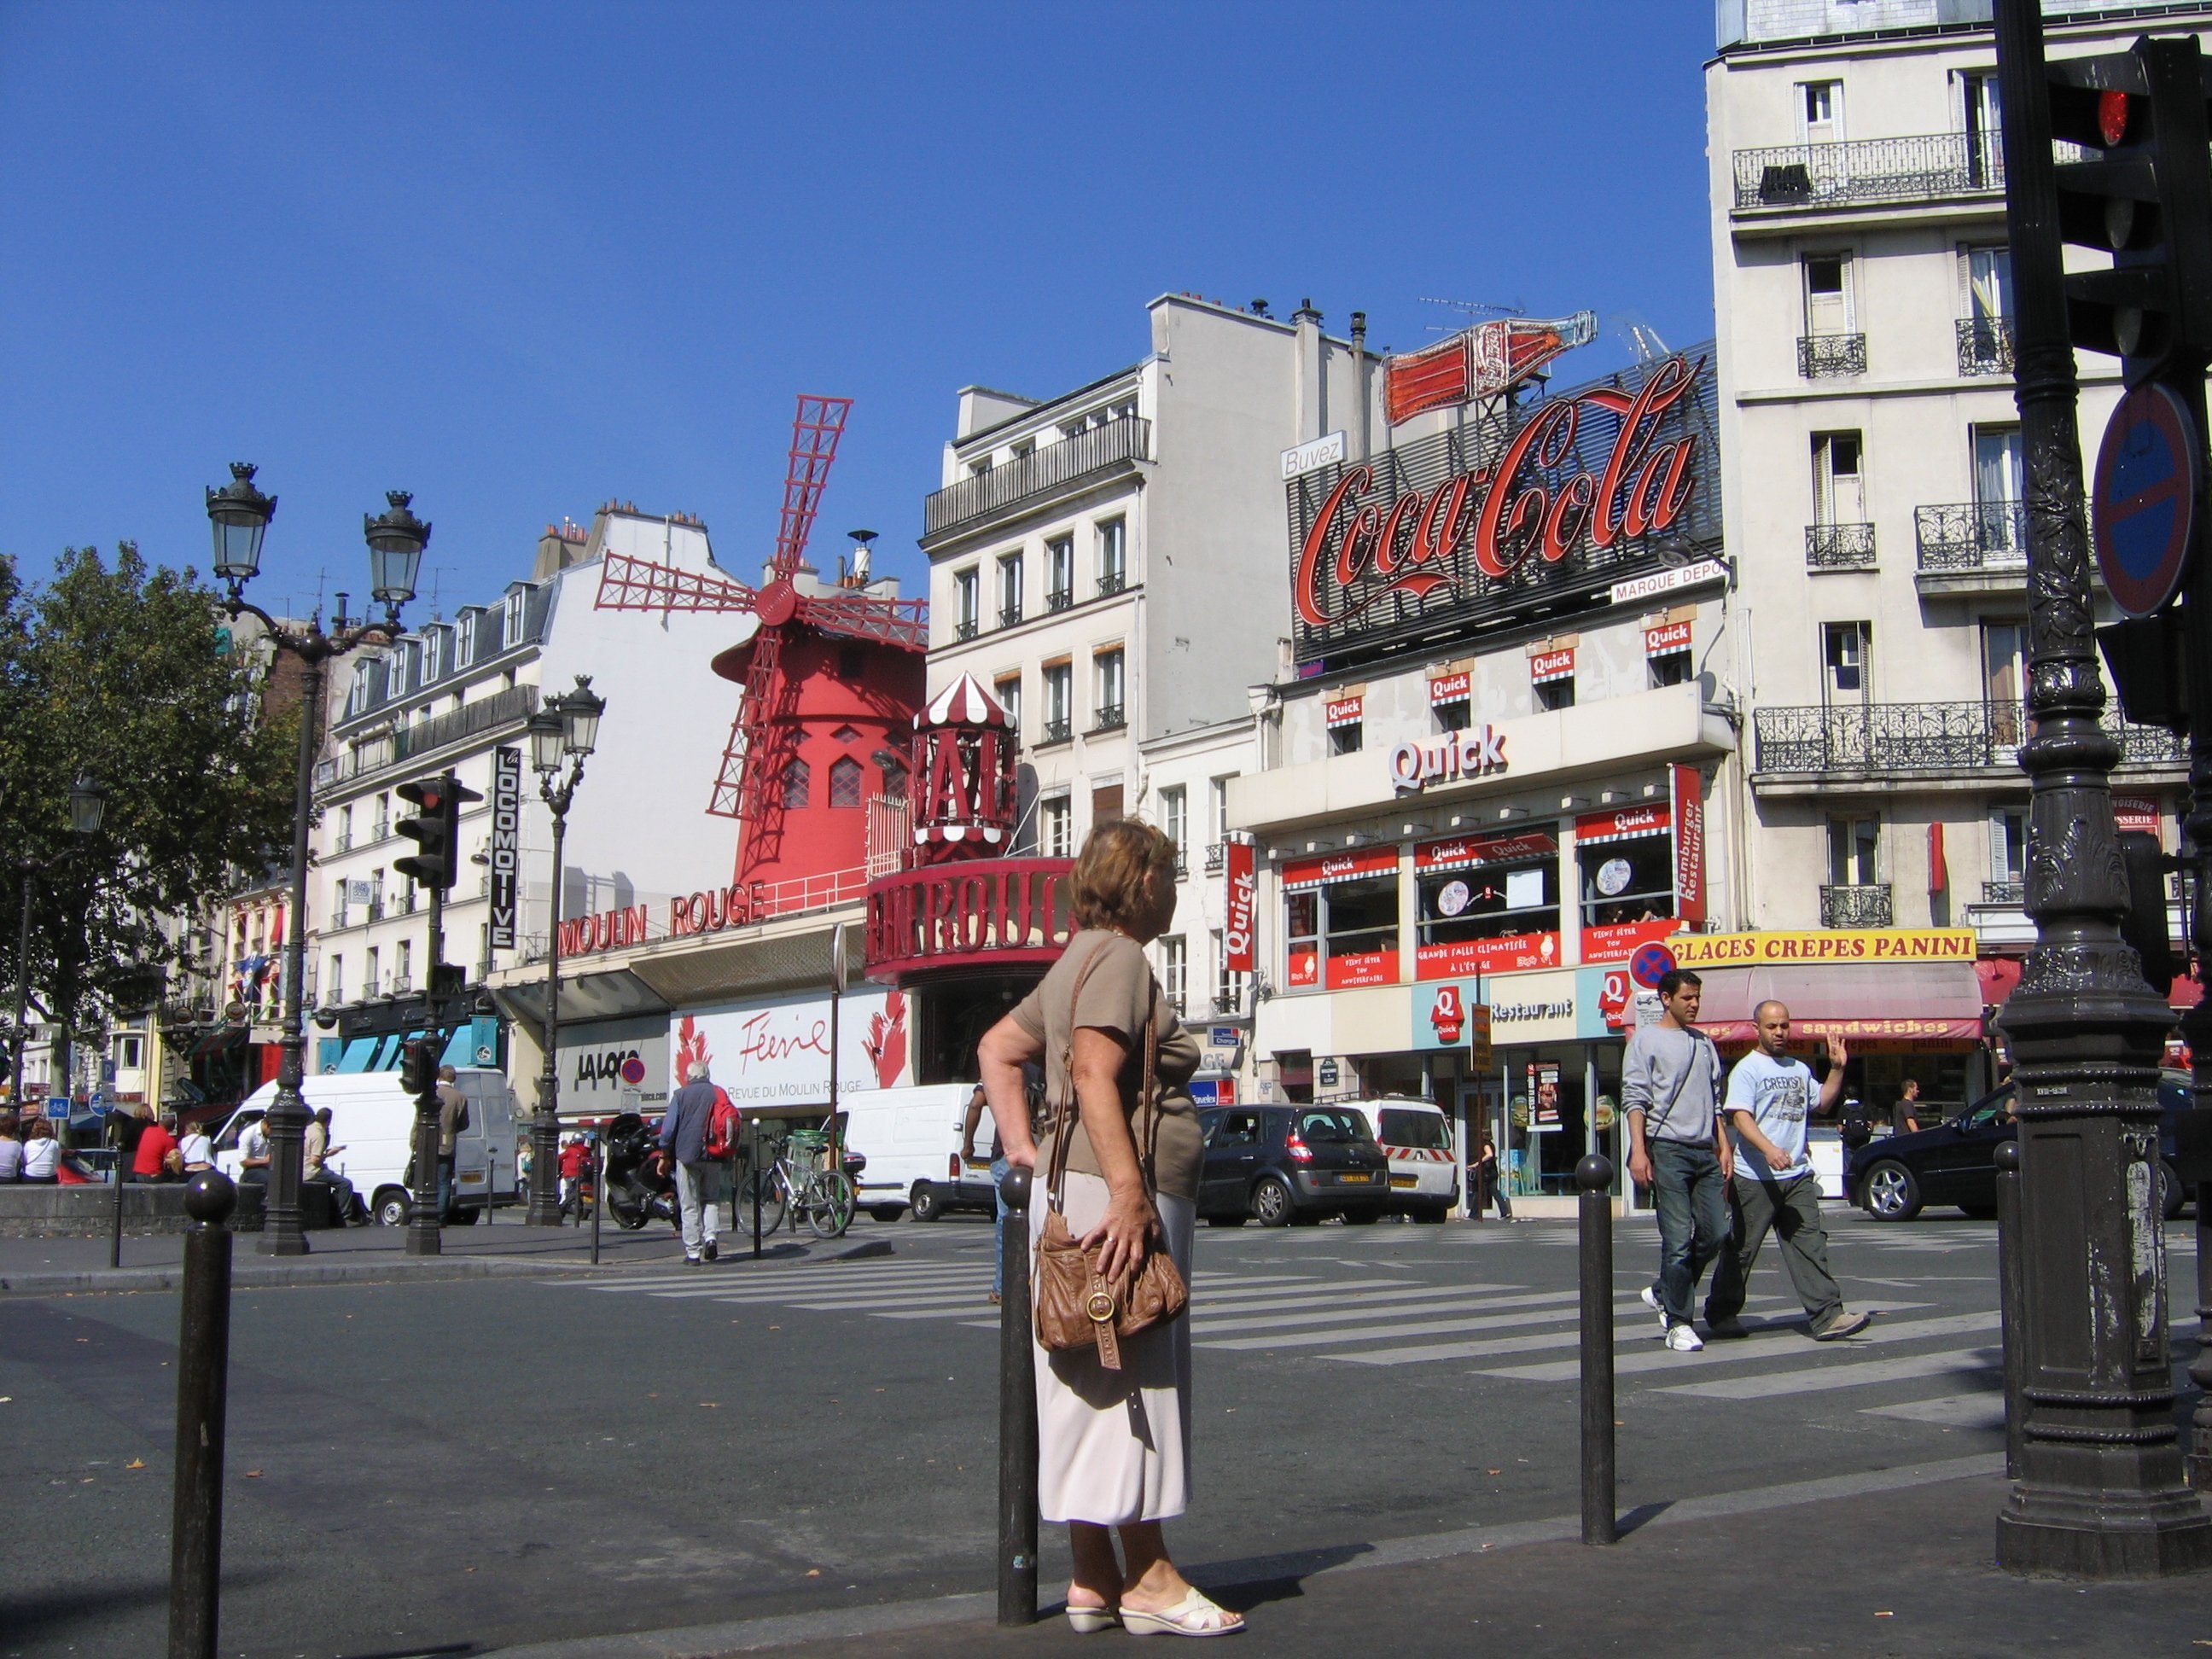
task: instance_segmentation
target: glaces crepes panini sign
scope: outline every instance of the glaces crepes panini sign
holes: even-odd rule
[[[1345,465],[1310,472],[1286,484],[1291,531],[1293,624],[1302,659],[1389,641],[1458,617],[1488,619],[1552,604],[1577,587],[1602,594],[1613,583],[1719,543],[1720,514],[1713,453],[1715,406],[1708,355],[1668,356],[1635,376],[1617,376]]]

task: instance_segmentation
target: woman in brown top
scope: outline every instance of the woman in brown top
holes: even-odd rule
[[[1142,947],[1169,925],[1175,908],[1175,849],[1162,831],[1133,819],[1101,825],[1088,838],[1070,878],[1073,912],[1082,928],[1033,994],[987,1035],[979,1047],[979,1072],[1010,1164],[1048,1170],[1055,1136],[1070,1134],[1063,1196],[1066,1223],[1109,1278],[1140,1257],[1148,1240],[1166,1249],[1189,1281],[1202,1138],[1186,1087],[1200,1051],[1155,982]],[[1185,1512],[1188,1496],[1190,1339],[1187,1316],[1124,1341],[1120,1370],[1104,1370],[1093,1351],[1036,1352],[1042,1516],[1069,1523],[1074,1569],[1066,1601],[1070,1624],[1082,1632],[1122,1625],[1133,1632],[1214,1636],[1243,1629],[1242,1616],[1217,1606],[1185,1580],[1166,1553],[1160,1522]],[[1052,1127],[1041,1150],[1032,1137],[1020,1066],[1037,1059],[1045,1064]],[[1140,1100],[1147,1023],[1158,1045],[1154,1100]],[[1036,1189],[1029,1209],[1032,1244],[1043,1226],[1048,1194]],[[1116,1560],[1111,1529],[1118,1528],[1125,1561]]]

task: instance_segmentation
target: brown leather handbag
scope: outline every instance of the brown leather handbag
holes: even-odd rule
[[[1048,1210],[1035,1257],[1034,1328],[1038,1343],[1051,1352],[1094,1346],[1103,1369],[1121,1370],[1120,1341],[1180,1316],[1188,1304],[1188,1289],[1170,1255],[1148,1241],[1140,1261],[1110,1281],[1097,1271],[1097,1253],[1083,1250],[1064,1220],[1063,1189],[1069,1148],[1078,1115],[1078,1103],[1071,1099],[1056,1131],[1048,1182]],[[1144,1030],[1144,1064],[1140,1106],[1153,1109],[1145,1158],[1147,1190],[1153,1189],[1158,1111],[1155,1097],[1158,1043],[1154,1016],[1158,991],[1152,988]],[[1073,1007],[1100,953],[1095,951],[1079,973],[1071,1000],[1068,1048],[1063,1068],[1073,1089]]]

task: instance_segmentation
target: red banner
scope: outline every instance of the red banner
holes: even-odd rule
[[[1702,774],[1696,767],[1676,764],[1670,769],[1674,823],[1676,915],[1680,921],[1701,926],[1706,917],[1705,842]]]
[[[1326,984],[1331,989],[1395,983],[1399,981],[1398,952],[1394,949],[1333,957],[1327,963]]]
[[[1363,717],[1363,697],[1353,696],[1328,702],[1325,708],[1325,724],[1331,728],[1360,722]]]
[[[1557,966],[1560,959],[1559,936],[1555,931],[1420,946],[1417,947],[1415,972],[1417,980],[1464,977],[1475,975],[1533,970]]]
[[[1686,619],[1644,629],[1644,646],[1648,656],[1657,656],[1692,649],[1692,623]]]
[[[1575,671],[1575,647],[1565,647],[1534,655],[1529,659],[1532,683],[1544,683],[1572,677]]]
[[[1225,967],[1231,972],[1249,972],[1255,968],[1255,900],[1256,884],[1254,846],[1249,842],[1230,841],[1224,848],[1225,890],[1224,941]]]
[[[1310,988],[1318,984],[1318,957],[1313,950],[1292,950],[1288,955],[1286,962],[1286,985],[1291,988]]]
[[[1578,844],[1633,838],[1667,833],[1670,826],[1670,812],[1666,806],[1648,805],[1578,816],[1576,821],[1576,833]]]
[[[1627,961],[1645,944],[1662,940],[1682,930],[1681,920],[1669,919],[1585,927],[1581,933],[1582,959],[1585,965]]]
[[[1557,854],[1557,837],[1549,832],[1531,831],[1513,835],[1463,837],[1419,844],[1414,850],[1414,865],[1418,872],[1500,864]]]
[[[1310,890],[1335,882],[1396,872],[1399,854],[1395,844],[1354,849],[1285,863],[1280,874],[1281,885],[1285,891]]]
[[[1429,682],[1430,698],[1432,707],[1452,702],[1468,701],[1471,696],[1471,673],[1462,671],[1456,673],[1431,678]]]

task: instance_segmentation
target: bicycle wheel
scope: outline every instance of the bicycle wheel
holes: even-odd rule
[[[811,1176],[806,1183],[802,1206],[809,1224],[817,1236],[825,1239],[841,1237],[850,1225],[854,1212],[855,1199],[851,1181],[842,1172],[822,1171]]]
[[[747,1171],[739,1182],[733,1218],[738,1233],[750,1235],[756,1229],[763,1238],[776,1233],[785,1223],[786,1200],[772,1170]]]

